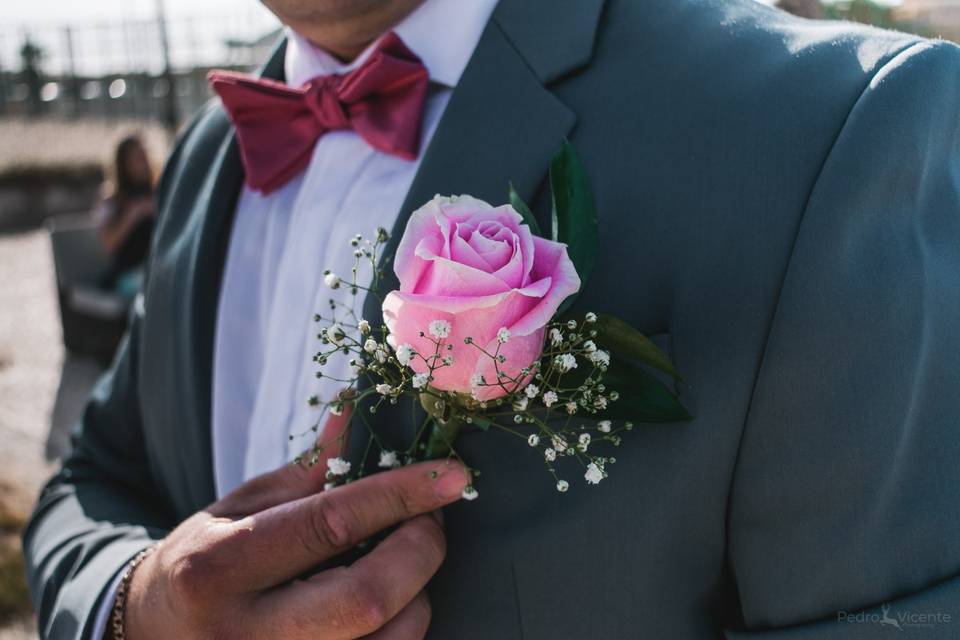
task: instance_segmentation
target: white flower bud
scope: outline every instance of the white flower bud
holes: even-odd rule
[[[333,476],[342,476],[348,474],[351,468],[351,463],[339,457],[334,457],[327,460],[328,473]]]
[[[341,281],[339,277],[335,274],[331,272],[326,272],[324,276],[324,283],[331,289],[337,289],[341,286]]]
[[[392,468],[400,465],[396,452],[385,450],[381,451],[378,466],[381,468]]]
[[[403,365],[407,367],[415,354],[413,347],[409,344],[405,343],[399,346],[396,350],[396,354],[397,360]]]
[[[590,463],[587,467],[584,477],[587,482],[594,485],[598,484],[604,477],[603,471],[598,467],[596,463]]]
[[[430,322],[428,329],[430,335],[438,339],[448,338],[452,329],[451,323],[445,320],[438,319]]]
[[[545,406],[549,408],[558,401],[558,396],[555,392],[549,391],[544,393],[542,399]]]
[[[414,388],[420,390],[426,388],[430,376],[426,373],[421,373],[413,376],[411,383]]]

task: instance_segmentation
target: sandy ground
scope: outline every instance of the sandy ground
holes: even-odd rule
[[[44,230],[16,235],[0,236],[0,482],[14,489],[9,503],[27,513],[43,483],[56,468],[56,459],[66,451],[68,428],[79,414],[85,396],[99,372],[99,367],[91,361],[64,358],[49,241]],[[36,637],[31,624],[26,622],[0,630],[0,640],[22,640]]]

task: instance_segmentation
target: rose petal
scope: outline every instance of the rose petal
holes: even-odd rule
[[[552,285],[547,293],[530,313],[510,329],[520,334],[528,334],[547,324],[565,299],[580,289],[581,281],[571,260],[569,259],[565,245],[534,236],[533,241],[536,253],[531,275],[534,278],[551,277]]]
[[[439,195],[412,213],[398,245],[394,260],[394,269],[403,291],[412,291],[423,272],[427,267],[423,259],[417,257],[416,251],[422,239],[430,237],[442,238],[440,224],[445,220],[461,221],[493,208],[489,203],[467,196],[462,196],[455,199],[443,197]]]
[[[465,264],[486,272],[490,272],[490,267],[488,261],[482,256],[463,238],[458,234],[454,234],[450,241],[450,259],[460,263]]]
[[[484,401],[500,397],[525,386],[534,373],[521,380],[522,370],[534,364],[539,358],[543,348],[545,328],[531,334],[520,336],[512,335],[506,344],[498,344],[496,339],[485,345],[485,351],[496,354],[499,346],[499,354],[505,356],[505,362],[497,363],[491,358],[485,356],[478,359],[475,373],[481,374],[490,386],[479,386],[474,392],[478,399]],[[498,370],[506,374],[507,378],[499,378],[497,374]],[[519,382],[510,382],[511,378]]]
[[[506,291],[513,288],[501,279],[491,274],[476,268],[444,258],[434,257],[428,261],[428,266],[423,272],[414,289],[415,293],[428,295],[433,294],[441,294],[447,296],[460,296],[473,297],[490,295]]]

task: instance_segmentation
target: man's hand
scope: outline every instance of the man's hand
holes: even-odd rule
[[[468,479],[462,466],[442,461],[422,463],[371,476],[324,493],[326,462],[309,468],[293,464],[251,480],[220,501],[183,522],[135,571],[127,600],[126,629],[129,640],[216,638],[234,639],[261,638],[325,640],[367,638],[422,639],[429,623],[430,607],[423,589],[446,555],[444,534],[434,511],[459,499]],[[318,571],[303,579],[323,562],[394,525],[400,525],[368,554],[349,566]],[[327,426],[325,437],[346,421]]]

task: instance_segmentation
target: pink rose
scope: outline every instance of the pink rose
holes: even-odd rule
[[[394,267],[401,287],[387,296],[383,305],[384,320],[397,345],[409,344],[420,355],[430,357],[436,352],[428,328],[437,319],[450,324],[450,335],[443,341],[454,348],[441,354],[453,356],[453,364],[436,369],[431,385],[437,389],[475,394],[479,400],[488,400],[504,395],[504,389],[496,385],[497,375],[494,361],[463,341],[468,337],[491,354],[497,351],[506,359],[498,368],[515,378],[538,359],[543,349],[545,328],[565,298],[579,290],[580,280],[563,244],[534,236],[511,205],[495,207],[467,195],[449,198],[438,196],[412,214],[397,250]],[[417,374],[429,371],[422,356],[411,359],[410,366]],[[510,333],[506,341],[498,344],[498,334],[503,327]],[[479,373],[490,386],[474,386]]]

